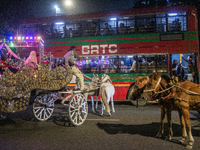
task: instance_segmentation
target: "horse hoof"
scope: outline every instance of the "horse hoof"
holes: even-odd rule
[[[188,145],[187,144],[186,149],[192,149],[193,146],[192,145]]]
[[[169,137],[166,137],[166,139],[165,140],[169,141],[173,138]]]
[[[163,137],[162,136],[162,134],[158,134],[154,137],[159,138]]]
[[[96,113],[94,112],[96,111],[92,110],[93,113]]]
[[[185,141],[184,140],[180,140],[178,141],[182,144],[184,144]]]

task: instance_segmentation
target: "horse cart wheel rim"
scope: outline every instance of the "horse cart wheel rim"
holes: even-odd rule
[[[33,103],[33,112],[37,120],[38,119],[40,121],[45,121],[50,118],[53,113],[54,109],[54,100],[53,96],[50,95],[52,94],[44,94],[46,95],[37,96],[35,100],[35,103]]]
[[[69,102],[68,110],[69,114],[69,118],[71,122],[74,126],[78,126],[83,124],[85,121],[87,117],[88,113],[88,104],[86,99],[82,94],[78,93],[79,94],[74,94],[71,98]]]

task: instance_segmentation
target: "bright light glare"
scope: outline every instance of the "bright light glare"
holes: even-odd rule
[[[56,4],[55,8],[58,9],[58,6]]]
[[[177,16],[177,13],[168,13],[168,16]]]
[[[22,37],[18,37],[18,40],[22,39],[20,38]]]
[[[110,20],[116,20],[116,18],[110,18]]]
[[[66,5],[71,5],[71,1],[69,0],[67,0],[66,3]]]
[[[42,38],[40,37],[38,37],[38,40]]]
[[[60,25],[65,23],[63,22],[58,22],[54,24]]]

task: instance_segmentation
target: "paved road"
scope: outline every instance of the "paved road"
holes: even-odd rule
[[[89,114],[84,124],[78,127],[73,127],[69,122],[65,110],[57,109],[51,118],[45,122],[41,122],[34,119],[34,117],[30,108],[25,111],[12,114],[11,118],[0,122],[0,149],[3,150],[44,150],[48,149],[49,150],[99,150],[155,150],[159,149],[164,150],[180,150],[185,149],[184,145],[179,144],[178,141],[181,135],[181,131],[179,122],[178,113],[174,111],[172,114],[174,136],[172,141],[167,141],[163,138],[159,139],[155,137],[159,127],[160,110],[158,106],[155,105],[136,108],[131,105],[115,105],[116,112],[111,116],[106,116],[102,117],[97,114],[91,113],[91,109],[89,110]],[[200,149],[200,138],[199,134],[200,128],[200,115],[193,111],[191,111],[192,132],[194,136],[195,142],[193,149],[198,150]],[[165,124],[165,129],[167,128],[167,124]]]

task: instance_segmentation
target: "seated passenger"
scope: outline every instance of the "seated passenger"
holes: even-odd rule
[[[102,35],[110,35],[110,30],[108,26],[108,23],[105,23],[105,27],[103,31],[104,31],[104,34]]]
[[[27,58],[25,62],[25,66],[26,68],[31,67],[32,67],[32,69],[30,73],[30,75],[32,75],[35,68],[36,70],[38,68],[38,64],[37,60],[36,53],[35,51],[31,51],[31,53],[30,53],[28,58]]]
[[[97,36],[98,34],[97,22],[96,24],[94,21],[92,31],[92,35],[90,36]]]
[[[124,27],[124,23],[120,23],[119,34],[125,34],[126,32],[126,28]]]
[[[133,62],[132,66],[129,71],[130,72],[136,72],[136,61],[134,57],[132,58]]]

